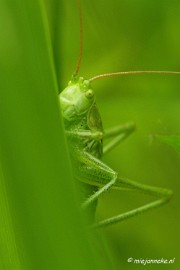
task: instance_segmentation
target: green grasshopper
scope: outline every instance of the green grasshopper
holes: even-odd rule
[[[101,119],[96,102],[94,93],[92,89],[92,83],[97,79],[114,76],[119,76],[133,74],[180,74],[180,72],[170,71],[132,71],[112,73],[99,75],[87,80],[78,76],[82,58],[82,37],[83,33],[82,20],[82,13],[80,3],[78,0],[80,16],[80,51],[77,66],[71,80],[66,88],[60,93],[60,102],[63,120],[64,120],[65,132],[67,138],[75,180],[80,181],[83,191],[85,200],[82,205],[82,209],[89,208],[91,209],[91,216],[93,219],[97,203],[98,198],[110,189],[115,189],[122,190],[122,189],[139,191],[158,197],[155,201],[142,206],[122,214],[103,220],[91,226],[96,227],[102,227],[116,223],[167,203],[171,199],[173,192],[168,189],[160,188],[142,184],[125,178],[120,177],[118,173],[101,161],[102,156],[110,151],[130,135],[135,129],[135,123],[129,123],[117,126],[107,131],[104,131]],[[113,138],[110,142],[103,147],[103,141],[110,138]]]

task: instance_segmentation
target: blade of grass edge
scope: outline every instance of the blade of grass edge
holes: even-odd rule
[[[0,98],[0,128],[1,162],[4,175],[5,193],[5,198],[8,202],[14,231],[11,236],[16,239],[17,250],[21,266],[17,266],[18,269],[101,269],[99,260],[92,251],[91,241],[88,237],[77,208],[73,181],[62,128],[57,95],[57,91],[50,50],[47,38],[48,34],[44,32],[43,6],[41,1],[26,1],[18,0],[13,2],[9,0],[1,2],[1,21],[3,26],[0,36],[3,41],[0,46],[1,63]],[[12,260],[11,256],[7,260]],[[15,270],[15,264],[12,269]]]

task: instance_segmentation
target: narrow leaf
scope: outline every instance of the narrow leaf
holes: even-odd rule
[[[169,145],[174,148],[177,152],[180,152],[180,136],[174,135],[167,136],[159,135],[156,137],[161,140],[163,142]]]

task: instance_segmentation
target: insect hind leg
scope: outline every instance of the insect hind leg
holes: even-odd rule
[[[147,211],[158,207],[168,202],[170,200],[167,198],[161,198],[161,199],[154,201],[150,203],[146,204],[142,206],[129,211],[118,215],[101,221],[96,223],[90,227],[94,228],[100,228],[108,226],[122,221],[137,215]]]
[[[158,207],[166,203],[168,203],[174,193],[171,190],[162,188],[145,185],[128,179],[119,178],[118,176],[117,182],[122,182],[122,184],[124,183],[128,186],[134,188],[134,190],[141,191],[141,192],[159,197],[160,198],[152,202],[124,213],[118,215],[101,221],[91,226],[94,228],[99,228],[114,224],[122,221],[137,215]]]
[[[157,200],[143,206],[134,209],[130,211],[105,220],[97,223],[93,226],[94,228],[107,226],[124,220],[139,214],[158,207],[168,202],[171,198],[173,194],[171,190],[147,185],[136,182],[132,180],[121,177],[107,165],[90,154],[86,152],[82,152],[79,157],[80,160],[83,165],[80,169],[79,173],[87,177],[82,177],[81,181],[85,183],[91,184],[101,188],[97,191],[86,200],[82,206],[84,208],[88,207],[110,188],[115,189],[129,189],[142,192],[146,194],[152,195],[157,197]]]
[[[86,200],[82,205],[82,209],[86,208],[87,207],[91,204],[96,200],[103,194],[107,191],[114,185],[117,178],[116,175],[114,178],[101,188]]]

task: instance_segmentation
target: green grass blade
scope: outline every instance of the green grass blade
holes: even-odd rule
[[[0,177],[1,185],[0,195],[1,199],[1,214],[0,265],[2,270],[51,269],[101,269],[102,263],[96,254],[96,249],[92,246],[91,237],[87,233],[82,223],[81,217],[78,211],[72,175],[67,152],[59,110],[59,105],[48,30],[42,1],[20,0],[15,1],[5,0],[1,2],[0,15],[0,55],[1,59],[0,72],[0,125],[1,173]],[[7,234],[3,233],[3,226],[6,226]],[[102,269],[106,269],[105,264]]]
[[[2,168],[0,164],[0,269],[6,270],[17,269],[21,269],[20,267],[20,263],[17,249],[15,241],[14,231],[8,202],[7,197],[4,181],[5,180],[3,174]]]
[[[157,138],[161,141],[169,145],[174,148],[177,152],[180,152],[180,136],[172,135],[167,136],[163,135],[157,135]]]

